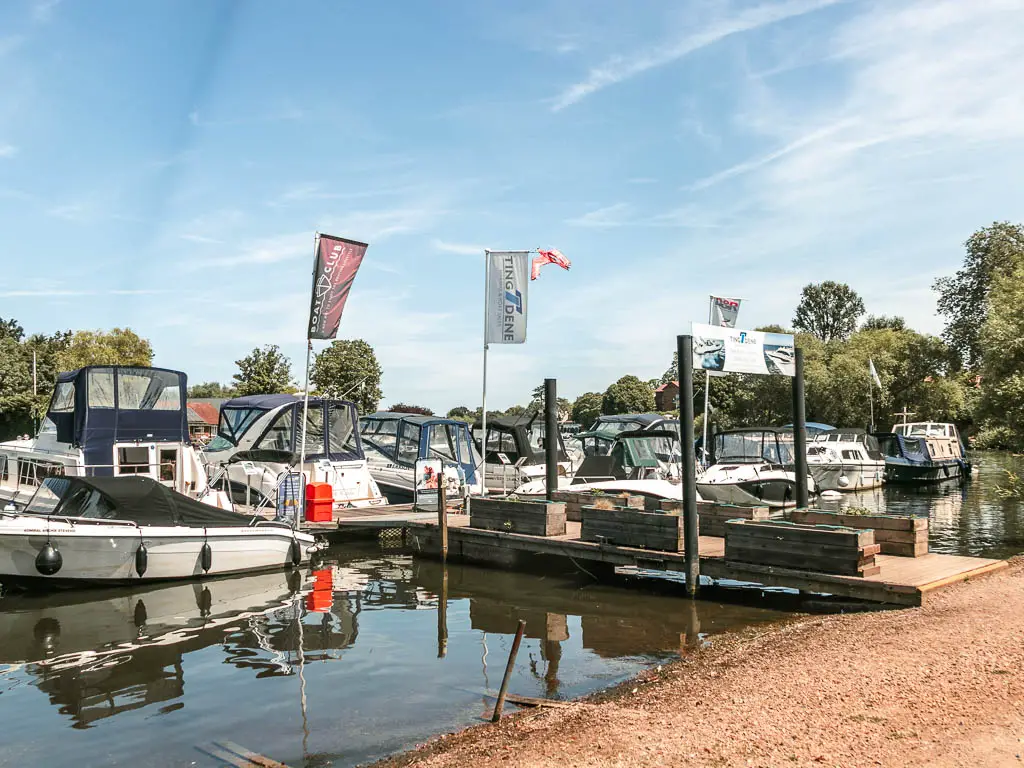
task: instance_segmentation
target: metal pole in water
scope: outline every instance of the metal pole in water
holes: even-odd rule
[[[546,472],[546,498],[549,502],[553,500],[553,494],[558,488],[558,445],[557,400],[557,380],[552,378],[546,378],[544,382],[545,394],[545,438]]]
[[[519,620],[518,628],[516,632],[503,678],[499,691],[492,719],[494,723],[499,722],[504,704],[508,686],[525,629],[526,624],[525,620]]]
[[[793,405],[796,488],[796,507],[805,509],[808,505],[808,473],[806,445],[805,397],[804,392],[804,367],[803,350],[798,347],[795,351],[795,374],[792,385]]]
[[[679,335],[677,339],[677,346],[680,392],[680,418],[682,465],[682,486],[686,590],[688,595],[695,596],[699,586],[699,543],[696,477],[696,458],[694,445],[693,368],[692,335]]]

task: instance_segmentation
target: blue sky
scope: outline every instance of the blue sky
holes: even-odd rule
[[[694,0],[680,1],[558,0],[365,3],[184,0],[5,0],[0,12],[0,316],[17,318],[29,332],[129,326],[153,341],[157,364],[186,370],[192,381],[229,380],[236,360],[258,344],[277,343],[292,357],[295,376],[301,379],[314,231],[371,242],[338,335],[366,338],[382,359],[386,400],[422,403],[437,409],[480,402],[483,248],[558,247],[574,262],[569,274],[550,266],[531,287],[529,342],[492,348],[488,405],[522,403],[544,376],[555,376],[565,396],[603,389],[621,374],[658,377],[670,361],[676,335],[707,316],[707,293],[746,297],[739,325],[789,324],[802,284],[827,278],[851,283],[872,313],[901,314],[922,331],[939,332],[931,280],[957,268],[969,233],[997,219],[1023,220],[1024,6],[1017,0]]]

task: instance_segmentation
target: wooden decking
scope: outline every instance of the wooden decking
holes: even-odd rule
[[[701,535],[699,542],[701,574],[716,580],[759,584],[900,605],[921,605],[927,595],[942,587],[1006,568],[1005,561],[933,553],[917,558],[878,555],[876,562],[882,567],[879,574],[868,577],[834,575],[774,566],[745,564],[724,560],[724,538]],[[551,557],[667,571],[684,571],[683,553],[653,551],[580,541],[580,523],[568,522],[566,535],[543,537],[470,528],[466,515],[450,514],[449,519],[449,556],[510,567],[517,555]],[[428,513],[427,519],[407,520],[411,545],[426,553],[435,554],[439,551],[439,533],[435,514]]]

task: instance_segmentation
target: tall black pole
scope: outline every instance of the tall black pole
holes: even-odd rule
[[[795,374],[792,385],[793,401],[794,436],[796,486],[796,504],[798,508],[806,508],[808,504],[808,474],[806,444],[805,400],[804,387],[804,361],[802,348],[795,348]]]
[[[546,499],[552,502],[554,493],[558,488],[558,452],[559,442],[557,412],[557,384],[556,379],[546,378],[544,382],[545,394],[545,444],[546,478]]]
[[[682,487],[686,588],[688,595],[695,596],[699,585],[699,538],[696,481],[696,459],[694,443],[693,372],[692,339],[691,335],[679,335],[677,339],[678,362],[682,465]]]

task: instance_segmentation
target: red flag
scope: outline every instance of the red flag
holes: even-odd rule
[[[531,280],[536,280],[539,275],[540,269],[543,265],[551,263],[556,264],[566,270],[570,269],[571,265],[570,261],[557,249],[546,250],[538,249],[538,256],[534,257],[531,270]]]
[[[317,244],[308,339],[330,339],[335,338],[349,292],[368,245],[364,243],[321,234]]]

